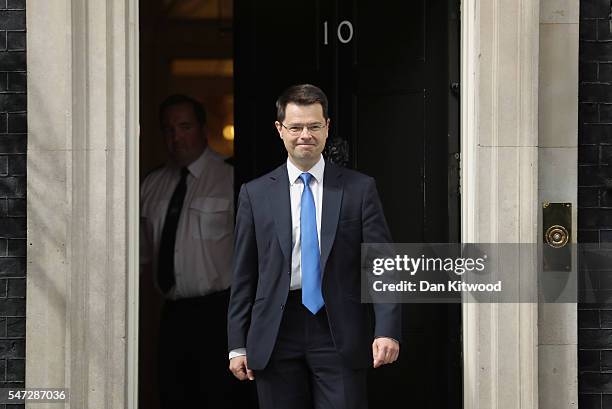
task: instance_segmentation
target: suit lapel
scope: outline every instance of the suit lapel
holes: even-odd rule
[[[330,163],[326,163],[324,174],[322,210],[321,233],[321,270],[323,275],[325,272],[325,267],[333,245],[338,224],[343,193],[342,178],[342,172],[340,168]]]
[[[268,198],[278,237],[281,249],[286,260],[290,263],[291,257],[291,250],[292,242],[291,231],[292,227],[291,212],[291,207],[289,189],[289,182],[286,165],[283,165],[278,168],[270,175],[271,185],[270,194]]]

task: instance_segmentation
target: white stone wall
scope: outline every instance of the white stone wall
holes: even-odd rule
[[[572,204],[572,220],[573,242],[577,242],[577,180],[578,110],[578,86],[579,0],[541,0],[540,9],[539,81],[538,200],[541,208],[542,202],[567,202]],[[574,408],[578,406],[577,330],[577,304],[542,304],[539,308],[539,403],[541,409]],[[541,210],[538,223],[541,227]]]
[[[578,1],[535,0],[518,2],[506,0],[473,0],[463,2],[462,15],[462,187],[462,234],[464,242],[537,243],[542,238],[541,201],[574,203],[574,233],[577,186],[577,161]],[[569,408],[577,406],[576,305],[494,304],[466,304],[464,308],[464,408]],[[538,267],[527,263],[520,268],[531,269]]]
[[[463,2],[462,12],[462,241],[478,243],[535,243],[537,239],[538,139],[538,48],[539,0],[517,2],[510,0],[472,0]],[[498,304],[472,303],[463,305],[464,343],[464,407],[484,409],[499,408],[538,408],[537,304]],[[534,266],[528,257],[521,261],[517,277],[523,286],[536,284],[524,281],[521,271],[530,272],[524,276],[533,277]]]
[[[137,96],[137,1],[119,0],[31,0],[27,9],[29,133],[28,144],[28,211],[26,383],[27,387],[65,387],[70,389],[70,400],[65,408],[135,408],[136,352],[137,258],[138,161]],[[35,404],[36,408],[59,407],[51,404]]]

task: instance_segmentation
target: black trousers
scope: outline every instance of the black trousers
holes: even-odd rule
[[[321,309],[316,315],[312,315],[301,303],[301,291],[291,291],[287,301],[277,340],[269,363],[266,368],[255,372],[256,384],[261,409],[367,409],[367,400],[366,369],[353,369],[345,366],[333,343],[325,308]]]
[[[236,388],[240,388],[229,370],[226,330],[227,310],[229,291],[223,291],[207,296],[166,302],[162,312],[160,331],[159,366],[159,378],[161,407],[165,409],[192,408],[207,408],[222,409],[235,407],[234,397],[239,397],[240,393],[236,394]]]

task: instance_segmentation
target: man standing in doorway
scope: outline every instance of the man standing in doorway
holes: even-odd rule
[[[278,99],[276,127],[288,154],[287,162],[272,172],[242,186],[239,197],[236,223],[232,291],[228,316],[228,333],[231,371],[240,380],[255,378],[261,409],[346,409],[367,408],[366,369],[394,362],[398,358],[401,320],[400,306],[395,304],[374,304],[375,324],[373,333],[367,305],[360,303],[361,243],[385,243],[391,240],[374,180],[362,174],[325,162],[321,154],[328,135],[329,125],[327,97],[318,87],[306,84],[289,87]]]
[[[162,409],[191,408],[227,408],[231,376],[227,373],[226,360],[216,358],[228,349],[225,337],[227,305],[229,294],[234,219],[233,204],[233,168],[218,155],[207,147],[206,116],[203,106],[197,101],[184,95],[173,95],[164,100],[159,111],[161,129],[169,157],[168,163],[147,176],[141,187],[141,266],[143,271],[150,271],[159,290],[164,298],[160,327],[159,368],[159,384]]]

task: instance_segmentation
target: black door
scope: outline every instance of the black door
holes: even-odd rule
[[[375,177],[395,242],[454,242],[459,240],[458,183],[458,96],[453,94],[452,84],[457,81],[459,39],[458,0],[423,0],[411,2],[376,2],[364,0],[302,0],[298,1],[264,0],[237,0],[234,6],[235,69],[236,187],[286,161],[286,153],[273,125],[275,118],[274,102],[281,91],[289,85],[308,82],[320,86],[329,96],[331,125],[326,158]],[[370,372],[370,408],[386,408],[404,402],[400,407],[439,408],[457,408],[462,406],[462,383],[459,305],[408,305],[404,306],[403,341],[399,363]]]

